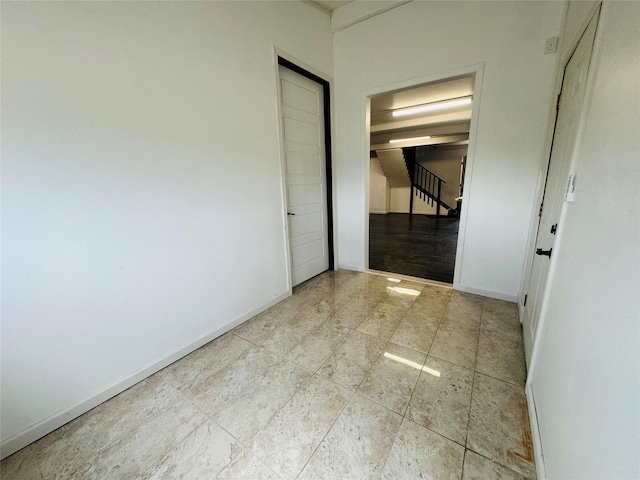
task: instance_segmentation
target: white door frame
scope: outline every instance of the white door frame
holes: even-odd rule
[[[453,284],[453,289],[461,289],[460,276],[464,250],[469,203],[473,201],[472,181],[476,141],[483,78],[484,62],[473,65],[393,83],[363,92],[361,104],[363,114],[365,121],[364,138],[362,139],[363,151],[367,153],[362,165],[362,173],[365,183],[364,216],[365,233],[364,238],[364,259],[365,271],[369,271],[369,222],[370,162],[369,158],[370,144],[370,111],[371,97],[393,91],[413,88],[426,84],[433,83],[455,77],[475,75],[471,122],[470,126],[465,177],[465,198],[462,203],[456,251]]]
[[[284,237],[286,278],[288,293],[292,294],[292,267],[288,217],[287,213],[288,201],[286,183],[286,168],[281,120],[282,116],[282,105],[279,68],[281,59],[295,66],[299,73],[317,82],[323,87],[325,98],[328,96],[329,103],[325,102],[325,127],[325,142],[325,154],[327,166],[326,186],[327,190],[327,219],[329,231],[329,270],[333,270],[337,264],[335,256],[337,251],[337,234],[334,223],[333,206],[336,200],[336,190],[332,173],[333,143],[333,127],[334,123],[331,116],[333,111],[333,85],[331,77],[280,49],[273,46],[273,64],[275,83],[275,97],[276,105],[278,146],[280,155],[280,178],[283,233]]]

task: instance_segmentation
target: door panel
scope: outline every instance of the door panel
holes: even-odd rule
[[[321,85],[280,65],[281,110],[289,229],[289,240],[291,252],[292,282],[294,286],[324,271],[329,268],[327,211],[326,164],[324,131],[323,90]]]
[[[543,298],[547,283],[548,272],[556,236],[556,231],[565,197],[583,102],[585,94],[586,79],[590,61],[597,21],[597,14],[589,25],[565,68],[551,154],[549,163],[535,248],[544,251],[551,250],[551,256],[533,254],[528,287],[528,300],[523,313],[523,331],[527,364],[529,364],[536,333]]]

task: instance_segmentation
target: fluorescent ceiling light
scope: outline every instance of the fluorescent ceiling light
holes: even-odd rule
[[[472,103],[472,96],[458,99],[439,102],[413,107],[399,109],[392,112],[392,117],[397,117],[433,111],[460,106],[467,105]]]
[[[394,143],[405,142],[409,141],[422,140],[430,139],[432,137],[428,136],[423,136],[421,137],[416,137],[399,139],[389,140],[389,143],[393,144]]]

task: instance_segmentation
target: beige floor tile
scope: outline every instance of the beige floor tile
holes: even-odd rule
[[[331,318],[322,324],[303,338],[301,342],[292,349],[287,355],[288,359],[310,370],[315,371],[319,369],[322,365],[348,337],[351,331],[347,328],[342,327]]]
[[[2,460],[0,467],[0,478],[11,480],[43,480],[32,447],[29,446]]]
[[[178,478],[272,479],[312,478],[435,478],[461,478],[461,446],[467,444],[464,478],[535,478],[525,396],[522,340],[516,303],[482,298],[480,324],[478,318],[479,297],[432,285],[390,280],[387,276],[341,271],[324,273],[295,288],[293,295],[233,330],[1,462],[2,476],[20,480]]]
[[[478,346],[478,350],[476,367],[476,371],[501,380],[518,385],[524,386],[526,379],[526,371],[524,357],[523,343],[510,337],[506,336],[487,333],[481,331]]]
[[[132,431],[106,449],[92,457],[89,461],[75,469],[69,478],[74,480],[81,479],[103,480],[107,478],[111,480],[128,479],[139,479],[159,460],[197,428],[207,422],[208,418],[189,402],[182,402],[161,412],[139,428]]]
[[[425,314],[431,317],[440,318],[443,316],[452,293],[452,289],[430,285],[425,285],[422,290],[419,296],[417,296],[412,306],[420,309]]]
[[[406,417],[417,423],[458,443],[464,445],[466,441],[472,390],[473,371],[433,357],[427,357],[425,368],[421,373],[410,402]]]
[[[251,342],[237,336],[232,333],[227,333],[160,371],[156,375],[174,386],[189,389],[199,382],[232,363],[247,350],[253,346]]]
[[[390,450],[403,417],[356,394],[350,401],[314,454],[305,468],[299,479],[324,479],[328,480],[350,478],[373,478],[382,466]]]
[[[379,304],[363,322],[358,326],[357,331],[386,340],[389,340],[406,314],[407,308],[396,306],[389,304],[386,301]]]
[[[430,355],[452,362],[464,367],[473,369],[475,364],[479,330],[478,327],[448,320],[443,320],[440,324],[437,331],[429,352]]]
[[[374,364],[357,391],[361,395],[403,416],[404,414],[421,371],[426,355],[422,353],[388,342],[383,353]]]
[[[369,315],[373,309],[381,300],[368,298],[363,295],[352,298],[343,308],[342,308],[335,313],[333,320],[338,325],[345,328],[356,329]]]
[[[414,305],[407,313],[398,326],[391,338],[392,342],[427,354],[436,334],[440,319],[428,316],[421,311]]]
[[[280,477],[270,469],[260,460],[251,453],[250,449],[245,449],[216,477],[220,480],[280,480]]]
[[[339,384],[352,390],[358,387],[373,364],[381,353],[387,342],[385,340],[367,335],[354,330],[349,337],[322,366],[318,371],[319,374]]]
[[[403,421],[381,475],[381,479],[439,479],[456,480],[460,478],[463,464],[464,447],[453,442],[405,418]]]
[[[213,422],[208,422],[199,427],[169,452],[158,464],[153,467],[148,475],[150,480],[170,479],[197,480],[208,478],[213,478],[241,453],[243,446],[222,428]]]
[[[197,384],[189,390],[182,390],[202,411],[211,416],[217,415],[223,409],[239,396],[241,392],[257,379],[263,376],[278,360],[280,356],[261,347],[253,346],[242,354],[236,361]]]
[[[481,330],[488,334],[507,336],[515,340],[522,341],[522,331],[517,308],[517,304],[499,300],[486,298],[483,305],[482,322]]]
[[[227,407],[214,417],[217,422],[247,447],[255,436],[307,380],[311,378],[312,372],[287,360],[282,360],[275,365],[263,376],[259,378],[246,389]]]
[[[290,401],[272,418],[264,429],[255,436],[252,446],[252,453],[259,458],[283,479],[293,479],[298,475],[342,411],[351,395],[350,391],[315,374],[309,383],[296,393]]]
[[[445,312],[444,317],[446,319],[463,323],[477,327],[480,323],[482,311],[483,301],[484,297],[463,292],[453,291]]]
[[[68,478],[81,466],[85,464],[98,452],[102,452],[117,441],[127,436],[129,432],[141,427],[162,412],[186,400],[175,388],[163,381],[159,375],[153,375],[53,432],[34,444],[33,448],[42,473],[47,480]]]
[[[489,479],[498,480],[526,480],[524,477],[494,462],[485,458],[470,450],[466,450],[463,471],[463,480],[485,480]]]
[[[468,448],[495,462],[507,467],[526,477],[535,477],[532,443],[526,400],[523,388],[477,373],[475,375],[467,444]]]

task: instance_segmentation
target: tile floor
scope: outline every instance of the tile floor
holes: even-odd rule
[[[536,478],[524,389],[525,373],[521,334],[515,304],[406,281],[391,281],[383,276],[343,271],[327,272],[296,288],[293,296],[1,462],[3,479],[210,479],[502,479]]]

